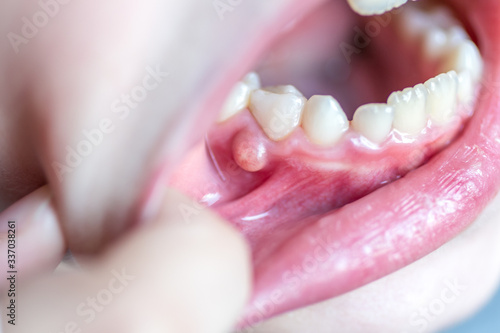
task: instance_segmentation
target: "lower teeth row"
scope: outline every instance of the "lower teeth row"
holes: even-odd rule
[[[413,87],[392,93],[385,104],[368,104],[360,106],[356,111],[350,124],[339,103],[331,96],[312,96],[308,101],[294,86],[280,86],[260,88],[260,81],[257,73],[251,73],[235,85],[224,104],[219,121],[224,121],[243,110],[248,108],[269,138],[275,141],[283,140],[293,132],[297,127],[301,125],[308,139],[315,144],[323,146],[334,146],[350,129],[375,144],[380,145],[387,141],[391,131],[395,130],[403,135],[416,136],[429,126],[443,126],[457,119],[459,108],[470,110],[474,99],[475,89],[482,75],[483,61],[478,49],[467,34],[451,15],[440,8],[429,14],[417,9],[404,12],[400,21],[400,29],[406,38],[422,40],[422,51],[425,59],[439,63],[441,74]],[[441,17],[440,22],[448,22],[446,27],[439,26],[431,17],[437,13],[448,15],[444,21]]]

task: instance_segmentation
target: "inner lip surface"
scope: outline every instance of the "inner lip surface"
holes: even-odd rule
[[[294,236],[271,253],[267,252],[255,264],[255,290],[252,302],[248,309],[242,327],[276,314],[341,294],[395,271],[433,251],[470,225],[482,209],[498,190],[500,183],[494,163],[500,158],[498,148],[500,142],[494,139],[499,134],[497,105],[498,99],[488,87],[488,79],[485,78],[474,116],[462,136],[458,138],[447,148],[422,166],[406,176],[327,215],[306,218],[288,232]],[[485,72],[496,78],[498,69],[495,58],[498,35],[494,30],[499,4],[485,0],[474,5],[462,0],[448,1],[466,27],[476,35],[487,68]],[[321,261],[322,265],[305,281],[291,291],[284,287],[284,276],[294,264],[304,262],[310,254],[320,248],[329,255]],[[282,293],[280,303],[267,306],[277,291]],[[372,251],[367,253],[367,244]]]

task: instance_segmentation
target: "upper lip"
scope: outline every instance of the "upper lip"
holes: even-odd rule
[[[468,227],[500,188],[500,175],[496,166],[500,158],[500,113],[498,107],[500,100],[494,91],[499,68],[496,56],[499,50],[500,35],[497,31],[500,11],[500,3],[493,0],[470,1],[462,0],[451,0],[447,2],[473,31],[481,50],[486,68],[474,115],[461,137],[427,163],[410,174],[328,215],[311,220],[300,232],[286,242],[277,250],[255,264],[255,282],[253,298],[246,310],[241,326],[247,326],[277,314],[329,298],[351,290],[397,270],[432,252]],[[297,2],[295,7],[291,2],[289,9],[280,13],[275,22],[277,27],[319,4],[323,1]],[[294,265],[306,276],[291,288],[286,282],[286,274],[291,272]],[[304,264],[312,259],[315,263],[313,272],[308,272]],[[272,40],[271,36],[262,34],[268,45]],[[227,80],[228,87],[235,81]],[[241,68],[240,75],[247,68]]]

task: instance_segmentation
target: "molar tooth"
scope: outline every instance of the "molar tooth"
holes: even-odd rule
[[[462,27],[456,25],[450,27],[447,31],[439,27],[428,28],[424,33],[423,40],[423,48],[424,54],[431,59],[434,60],[446,58],[458,45],[470,39]],[[446,72],[455,68],[449,68],[442,72]]]
[[[465,71],[458,74],[457,79],[457,90],[458,98],[459,102],[464,105],[469,106],[473,99],[474,95],[474,86],[470,72]]]
[[[458,23],[452,11],[447,7],[442,5],[438,5],[433,8],[429,11],[427,13],[430,21],[434,26],[444,28],[442,29],[447,29],[454,26],[457,26]]]
[[[349,127],[349,122],[344,112],[336,99],[331,96],[314,95],[305,103],[302,125],[304,131],[311,141],[319,145],[333,145],[339,140],[343,133],[347,131]]]
[[[470,38],[467,33],[462,27],[458,25],[453,25],[455,26],[450,27],[447,33],[449,40],[451,45],[457,45],[462,42],[466,40],[470,40]]]
[[[295,86],[291,85],[279,85],[277,86],[272,86],[263,88],[263,90],[277,94],[292,94],[298,97],[304,98],[304,96]]]
[[[257,121],[263,129],[263,130],[269,138],[275,141],[281,140],[291,133],[300,123],[304,106],[306,99],[294,86],[279,86],[262,89],[258,89],[253,91],[250,98],[249,108]]]
[[[223,122],[247,107],[249,102],[250,94],[251,90],[247,83],[241,82],[237,82],[227,97],[222,107],[219,117],[218,121]]]
[[[408,7],[410,8],[405,8],[398,17],[397,23],[398,22],[399,30],[403,37],[407,38],[408,40],[412,40],[419,37],[432,26],[433,22],[429,19],[429,15],[424,12],[420,9],[413,6]]]
[[[382,14],[395,8],[401,6],[407,2],[407,0],[348,0],[349,4],[354,11],[361,15],[369,15]]]
[[[395,92],[390,95],[388,99],[388,104],[394,108],[394,114],[393,127],[400,132],[414,135],[419,133],[424,129],[427,124],[427,116],[425,111],[427,95],[427,90],[423,84],[419,84],[412,88],[407,88],[402,91]]]
[[[354,114],[352,122],[352,125],[355,130],[373,142],[379,144],[383,142],[387,137],[391,130],[394,117],[394,111],[393,107],[386,104],[367,104],[359,107]]]
[[[259,75],[255,72],[250,72],[243,78],[242,82],[246,83],[249,87],[251,91],[262,88],[261,87],[261,84]]]
[[[433,60],[438,58],[444,55],[447,49],[449,40],[447,35],[445,31],[439,28],[430,28],[424,32],[423,39],[423,51],[425,56]]]
[[[440,74],[437,76],[428,80],[424,84],[428,91],[428,94],[426,107],[426,111],[429,115],[432,121],[440,125],[447,123],[455,115],[457,106],[457,86],[458,78],[456,72],[452,71],[451,72]]]
[[[478,82],[481,78],[483,67],[483,61],[479,50],[475,44],[470,40],[464,40],[451,49],[444,60],[443,67],[443,71],[447,71],[454,70],[458,73],[465,71],[470,71],[473,82]]]

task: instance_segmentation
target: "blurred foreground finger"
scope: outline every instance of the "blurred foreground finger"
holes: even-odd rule
[[[111,247],[100,258],[87,261],[88,270],[49,276],[42,280],[18,286],[19,296],[16,300],[16,310],[23,314],[16,321],[16,327],[4,322],[4,327],[13,332],[210,332],[218,333],[229,331],[235,324],[249,294],[251,277],[247,245],[239,234],[218,217],[207,210],[200,209],[187,220],[181,213],[184,205],[193,205],[192,201],[176,193],[169,193],[166,197],[163,209],[149,224],[131,232]],[[1,306],[6,309],[9,300]]]

